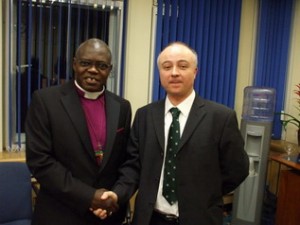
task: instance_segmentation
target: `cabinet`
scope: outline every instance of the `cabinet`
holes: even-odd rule
[[[282,170],[280,173],[280,177],[278,194],[278,198],[276,218],[276,225],[299,225],[300,223],[299,205],[300,201],[300,171],[292,170]]]
[[[276,153],[272,153],[270,156],[270,164],[276,164],[278,165],[277,175],[272,176],[273,180],[277,180],[278,183],[276,189],[275,193],[277,193],[277,200],[276,221],[276,225],[299,225],[300,223],[299,205],[300,201],[300,164],[295,162],[294,160],[288,160],[285,154]],[[268,182],[272,184],[272,180],[269,179]],[[269,170],[273,169],[269,167]],[[272,167],[274,170],[274,165]]]

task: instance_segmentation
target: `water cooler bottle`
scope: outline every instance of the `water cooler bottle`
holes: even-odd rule
[[[232,225],[261,225],[261,219],[263,200],[266,180],[267,162],[272,129],[272,124],[274,116],[275,102],[275,89],[253,87],[249,86],[244,89],[244,98],[241,125],[241,132],[245,141],[245,149],[249,157],[250,166],[249,167],[249,175],[241,185],[234,191],[234,195],[232,217]]]

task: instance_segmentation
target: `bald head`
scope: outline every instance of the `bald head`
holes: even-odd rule
[[[169,44],[165,47],[159,55],[157,59],[157,65],[159,69],[160,67],[162,56],[163,56],[167,53],[166,52],[170,53],[168,52],[172,51],[184,51],[190,55],[192,61],[194,62],[196,68],[198,65],[198,57],[196,51],[190,47],[186,44],[182,42],[177,41]]]
[[[105,42],[101,40],[96,38],[91,38],[93,39],[89,39],[84,42],[80,44],[76,51],[75,56],[77,58],[81,58],[82,54],[87,52],[90,49],[94,51],[98,51],[101,52],[106,55],[109,60],[110,63],[111,61],[112,55],[110,50],[108,46]]]
[[[162,51],[158,57],[157,61],[160,77],[161,85],[165,90],[167,94],[168,98],[174,106],[178,105],[188,97],[193,91],[193,87],[197,72],[197,53],[185,44],[180,42],[174,42],[169,45]]]
[[[111,63],[112,57],[111,52],[109,48],[105,42],[99,39],[93,38],[94,39],[89,39],[84,42],[78,47],[73,60],[73,67],[76,83],[82,88],[86,91],[91,92],[97,92],[101,91],[105,87],[107,80],[108,76],[109,76],[112,69],[112,65]]]

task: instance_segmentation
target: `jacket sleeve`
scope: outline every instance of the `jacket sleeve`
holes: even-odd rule
[[[141,171],[140,164],[139,139],[138,134],[139,136],[139,120],[140,110],[137,110],[130,133],[130,137],[128,141],[127,148],[127,155],[125,163],[121,167],[119,171],[120,175],[118,180],[114,186],[113,190],[118,196],[119,204],[123,204],[129,200],[133,195],[137,189],[138,184],[140,175],[140,169]]]
[[[41,185],[41,192],[46,192],[55,198],[82,214],[86,212],[90,206],[91,201],[95,192],[95,188],[86,184],[72,175],[71,171],[67,168],[56,158],[56,154],[53,150],[53,136],[51,132],[51,125],[48,108],[46,106],[45,102],[39,93],[40,92],[35,92],[32,99],[30,107],[27,114],[26,125],[26,161],[33,175]]]
[[[221,138],[220,145],[220,163],[222,174],[222,190],[223,194],[227,194],[237,188],[244,180],[248,176],[249,170],[249,159],[247,154],[244,149],[244,141],[239,129],[235,112],[231,111],[228,115]]]

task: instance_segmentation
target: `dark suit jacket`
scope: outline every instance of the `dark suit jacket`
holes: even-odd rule
[[[69,224],[76,225],[89,224],[119,224],[125,213],[126,205],[121,205],[120,211],[116,213],[108,220],[102,221],[94,216],[89,210],[94,193],[97,188],[104,188],[111,189],[117,178],[118,174],[118,169],[125,159],[126,153],[126,145],[129,134],[131,121],[131,107],[129,102],[108,91],[105,91],[106,112],[107,124],[107,138],[103,161],[100,167],[97,165],[88,130],[83,110],[73,81],[66,84],[49,88],[42,89],[34,93],[27,116],[26,125],[26,153],[27,163],[33,175],[41,185],[41,188],[37,200],[34,215],[33,224],[44,225],[64,225]],[[120,221],[118,223],[113,223],[112,220]]]
[[[244,142],[239,130],[235,112],[225,106],[208,101],[196,96],[193,104],[184,130],[181,139],[177,156],[177,166],[176,173],[178,184],[178,199],[180,219],[180,224],[187,225],[222,225],[222,196],[227,193],[232,191],[247,177],[249,164],[248,157],[244,149]],[[138,191],[135,203],[133,225],[148,225],[155,205],[163,161],[164,147],[164,100],[150,104],[138,110],[135,117],[128,147],[131,158],[122,169],[122,174],[114,190],[120,197],[126,199],[129,192],[132,193],[134,185],[138,182]]]

